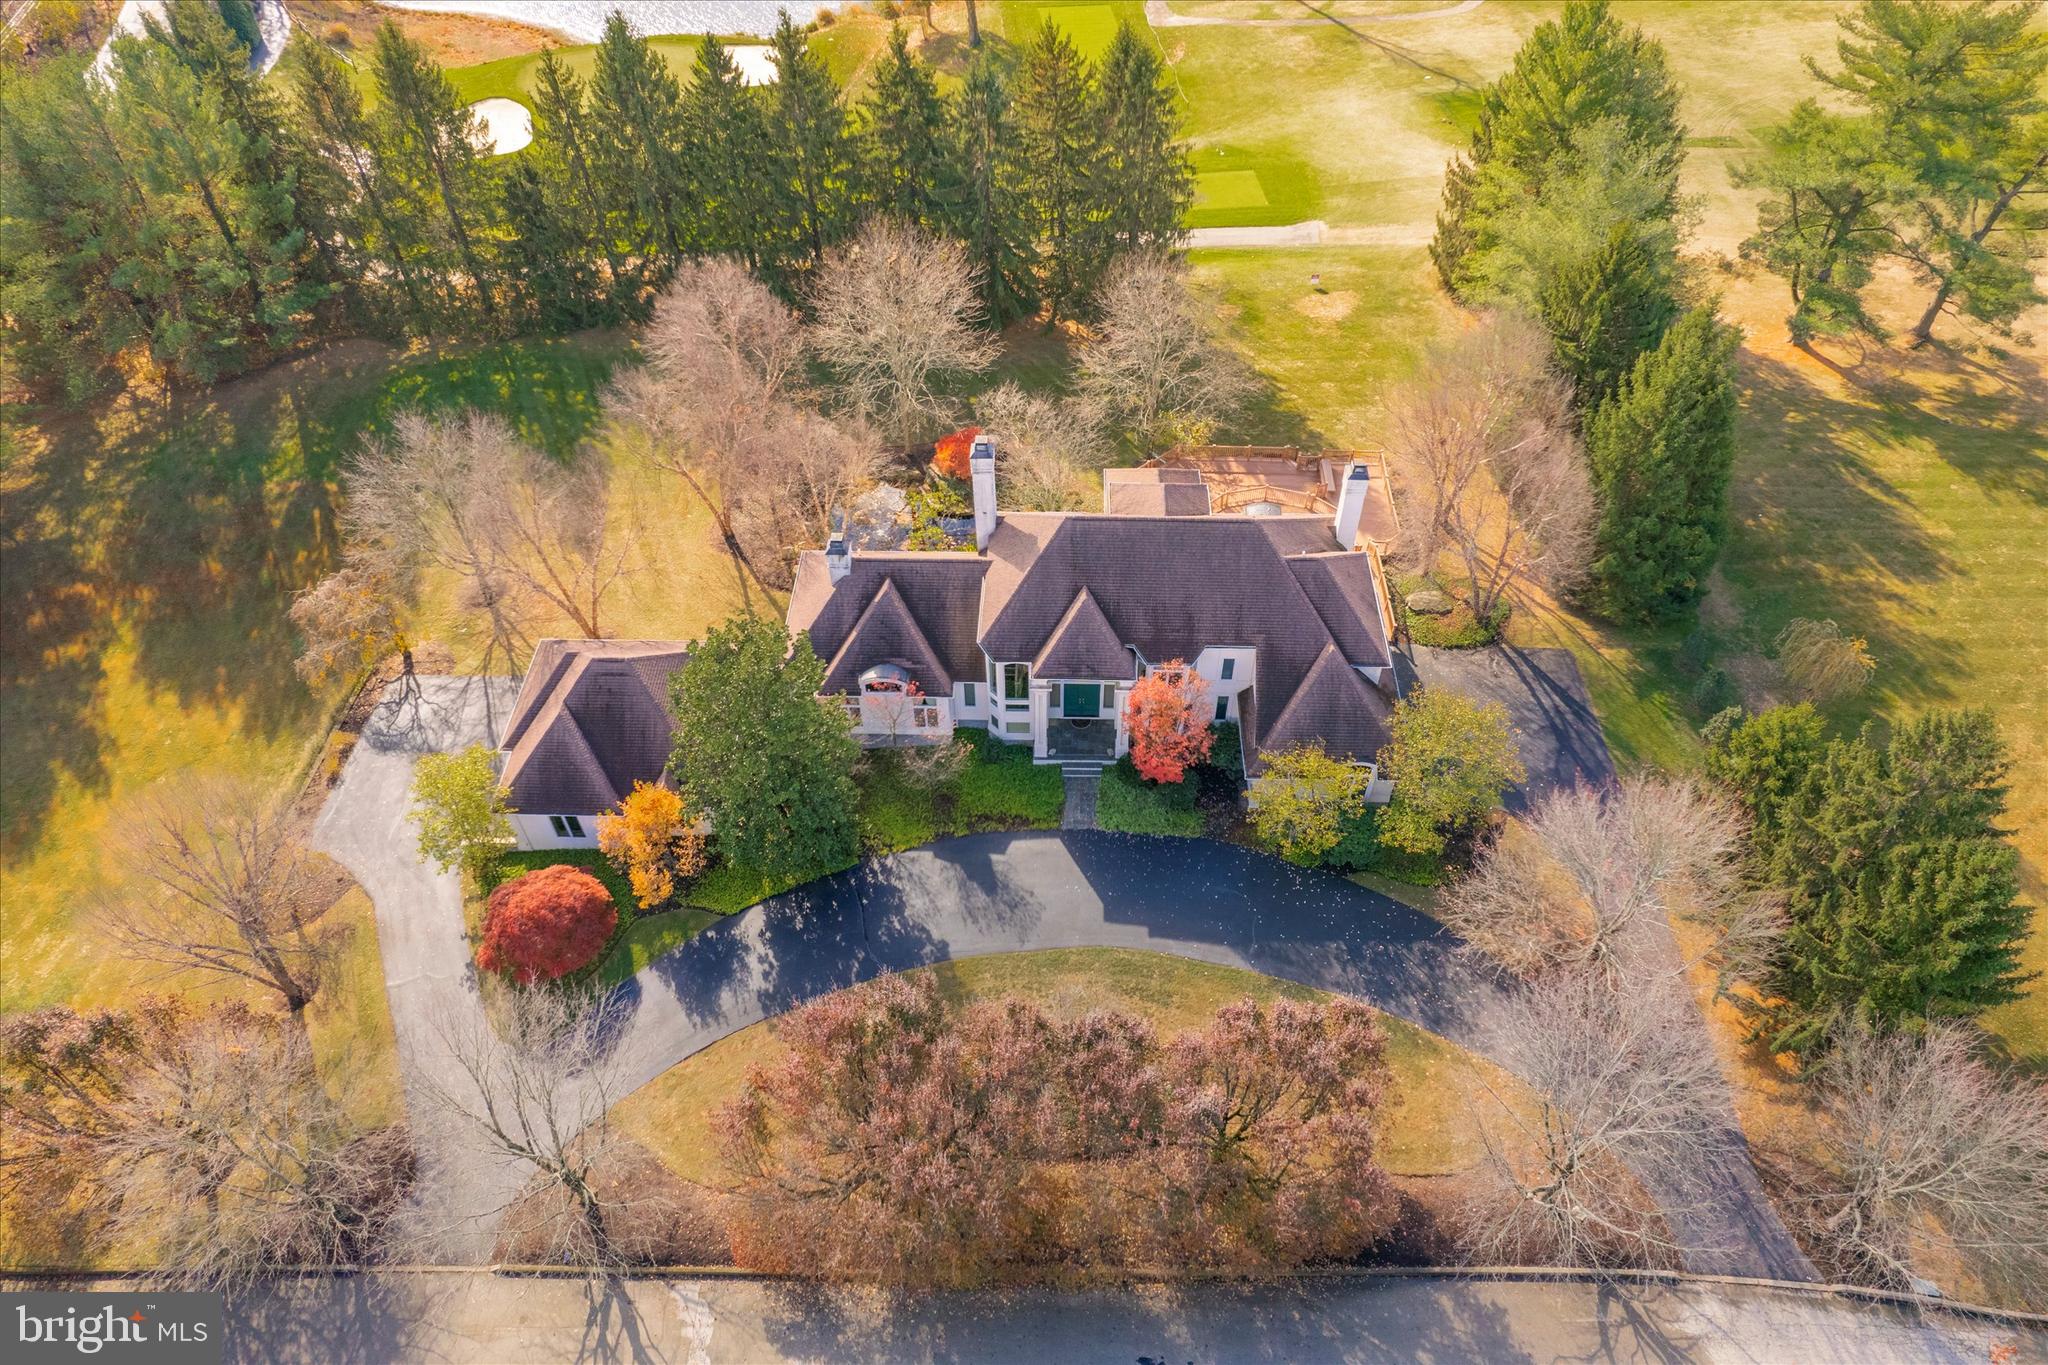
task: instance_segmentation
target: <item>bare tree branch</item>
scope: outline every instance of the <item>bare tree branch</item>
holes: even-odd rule
[[[962,244],[886,218],[875,217],[822,267],[815,292],[812,337],[816,352],[833,368],[848,407],[871,420],[894,441],[907,444],[948,421],[953,403],[934,390],[945,378],[980,373],[995,361],[997,346],[981,328],[980,279]]]
[[[615,515],[611,504],[609,472],[602,456],[586,448],[566,469],[525,445],[516,445],[507,461],[506,482],[480,508],[484,532],[495,544],[498,561],[508,576],[570,618],[586,638],[603,638],[601,611],[606,595],[626,576],[635,544],[631,526]]]
[[[1673,1263],[1686,1251],[1667,1220],[1704,1204],[1723,1082],[1688,1001],[1660,983],[1649,988],[1621,989],[1593,971],[1557,971],[1489,1004],[1478,1022],[1484,1050],[1533,1091],[1533,1104],[1482,1079],[1481,1130],[1485,1153],[1474,1194],[1463,1213],[1465,1249],[1475,1263],[1585,1266]]]
[[[1497,312],[1432,351],[1419,376],[1392,389],[1386,403],[1386,444],[1402,463],[1398,485],[1404,504],[1404,532],[1417,568],[1432,572],[1446,551],[1459,557],[1475,615],[1489,617],[1503,595],[1522,583],[1536,583],[1554,592],[1570,589],[1583,577],[1589,563],[1597,507],[1566,380],[1555,368],[1550,340],[1538,325],[1514,313]]]
[[[297,839],[286,802],[224,778],[181,782],[175,791],[160,790],[142,798],[113,839],[130,874],[123,889],[104,898],[98,910],[112,937],[128,955],[180,972],[191,971],[247,981],[276,992],[287,1009],[296,1013],[313,997],[342,942],[333,931],[317,934],[313,923],[327,909],[336,889]]]
[[[1013,382],[1007,382],[975,399],[976,419],[995,438],[1001,452],[997,472],[1005,487],[1001,505],[1023,509],[1062,510],[1086,507],[1089,499],[1083,476],[1106,465],[1110,452],[1101,444],[1098,415],[1087,399],[1064,399],[1026,393]]]
[[[1164,253],[1130,252],[1111,268],[1099,298],[1101,321],[1081,360],[1081,390],[1112,420],[1147,447],[1205,444],[1216,425],[1234,414],[1253,391],[1253,378],[1240,358],[1216,342],[1209,331],[1212,310],[1201,305],[1187,289],[1184,265]]]

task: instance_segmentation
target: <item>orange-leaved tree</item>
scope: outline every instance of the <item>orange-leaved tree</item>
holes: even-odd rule
[[[939,439],[936,444],[933,465],[938,472],[952,479],[964,481],[970,477],[970,459],[973,442],[981,433],[979,426],[967,426]]]
[[[1155,666],[1133,686],[1126,702],[1125,720],[1130,742],[1130,757],[1139,774],[1151,782],[1181,782],[1187,768],[1207,759],[1213,743],[1207,685],[1189,664],[1177,659]]]
[[[501,884],[489,897],[477,963],[481,968],[510,976],[521,985],[560,978],[591,963],[603,947],[617,924],[617,910],[606,887],[587,871],[568,865],[555,865],[532,871]]]
[[[595,824],[600,849],[630,881],[639,908],[650,909],[667,901],[674,895],[677,883],[694,877],[706,862],[705,841],[678,793],[666,787],[637,781],[616,812],[601,815]]]

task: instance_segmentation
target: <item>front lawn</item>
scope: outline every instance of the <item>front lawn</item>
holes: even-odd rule
[[[1327,998],[1313,989],[1248,971],[1130,949],[1065,949],[974,958],[930,967],[943,994],[957,1003],[1019,995],[1058,1015],[1070,1017],[1105,1008],[1139,1014],[1168,1037],[1201,1026],[1224,1004],[1249,996],[1266,1003],[1283,998],[1311,1001]],[[1497,1069],[1434,1034],[1382,1014],[1393,1081],[1380,1130],[1380,1160],[1396,1175],[1448,1175],[1468,1169],[1479,1157],[1477,1135],[1465,1112],[1465,1097],[1481,1073],[1498,1085],[1513,1085]],[[773,1019],[734,1034],[675,1066],[624,1099],[612,1112],[620,1127],[683,1179],[715,1187],[730,1186],[713,1133],[713,1117],[754,1065],[771,1064],[782,1054]]]

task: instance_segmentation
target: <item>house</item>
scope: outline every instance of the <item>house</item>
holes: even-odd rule
[[[637,782],[662,783],[672,746],[674,723],[668,703],[669,681],[687,658],[682,645],[671,641],[545,639],[536,647],[502,741],[501,783],[509,789],[510,821],[518,847],[525,849],[595,847],[597,815],[615,809]]]
[[[877,745],[942,741],[961,725],[980,727],[1050,763],[1104,765],[1127,751],[1122,705],[1138,677],[1167,660],[1185,660],[1204,679],[1217,721],[1237,721],[1249,772],[1259,771],[1263,753],[1318,741],[1334,754],[1369,765],[1386,741],[1396,683],[1390,646],[1392,615],[1378,554],[1360,524],[1379,491],[1365,462],[1352,462],[1337,482],[1333,513],[1291,513],[1270,504],[1218,515],[1198,469],[1109,470],[1102,513],[1001,512],[996,505],[996,446],[984,435],[970,454],[975,549],[945,552],[861,551],[836,536],[825,549],[801,554],[788,613],[790,630],[805,633],[827,668],[822,693],[844,703],[864,744]],[[1387,783],[1375,781],[1374,798],[1385,799]]]

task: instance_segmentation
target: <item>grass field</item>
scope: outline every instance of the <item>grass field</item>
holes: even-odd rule
[[[929,969],[948,1000],[967,1002],[1020,994],[1063,1018],[1098,1009],[1122,1009],[1147,1019],[1166,1037],[1199,1027],[1221,1006],[1243,998],[1319,1000],[1322,993],[1252,972],[1128,950],[1076,949],[988,956],[940,965]],[[773,1019],[743,1030],[672,1068],[622,1101],[613,1113],[620,1126],[685,1179],[714,1186],[728,1183],[716,1151],[711,1118],[720,1104],[736,1092],[751,1066],[772,1063],[781,1053]],[[1393,1105],[1381,1128],[1379,1156],[1389,1171],[1409,1175],[1442,1174],[1467,1168],[1479,1155],[1465,1107],[1474,1067],[1488,1066],[1442,1039],[1403,1021],[1384,1016]]]

